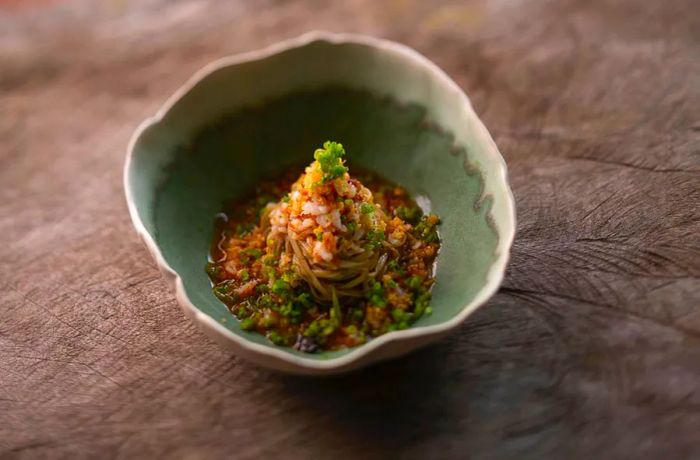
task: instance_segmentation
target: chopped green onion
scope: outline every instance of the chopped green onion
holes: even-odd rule
[[[378,281],[374,280],[370,280],[368,283],[368,288],[367,297],[370,304],[380,308],[386,307],[387,303],[387,299],[386,299],[383,286]]]
[[[378,230],[370,230],[367,234],[367,242],[366,246],[371,249],[375,249],[381,246],[381,242],[385,240],[386,238],[384,231]]]
[[[253,257],[255,259],[262,257],[263,253],[260,249],[254,248],[249,248],[242,250],[241,253],[242,254]]]
[[[362,214],[370,214],[374,212],[375,212],[375,207],[373,204],[369,203],[364,203],[360,206],[360,210]]]
[[[241,329],[249,331],[250,330],[254,329],[256,323],[255,321],[251,316],[240,321],[240,325]]]
[[[395,213],[396,216],[405,221],[411,223],[415,223],[419,219],[421,215],[421,211],[419,207],[415,206],[416,207],[410,207],[400,206],[396,208]]]
[[[414,275],[409,278],[408,279],[406,283],[410,288],[415,290],[419,289],[423,282],[423,278],[419,276],[415,275]]]
[[[289,289],[289,284],[285,281],[282,279],[278,279],[273,282],[272,287],[272,289],[271,287],[272,292],[278,295],[282,295],[286,294]]]
[[[323,179],[324,183],[340,177],[347,172],[348,168],[344,166],[342,158],[345,154],[345,151],[342,144],[330,141],[326,141],[321,149],[317,149],[314,154],[314,159],[318,161],[324,174]]]

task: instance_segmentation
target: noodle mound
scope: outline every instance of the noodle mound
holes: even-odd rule
[[[309,285],[316,301],[330,303],[333,288],[339,297],[362,297],[367,280],[375,278],[383,271],[388,257],[387,253],[404,243],[409,226],[399,219],[389,219],[379,204],[375,204],[372,193],[357,180],[350,177],[342,161],[343,150],[342,145],[329,142],[315,153],[316,159],[292,186],[289,196],[269,208],[270,233],[267,238],[268,245],[279,245],[283,248],[284,262],[289,264]],[[331,174],[335,166],[337,174]]]
[[[278,345],[293,345],[301,351],[311,352],[321,348],[334,349],[361,344],[369,338],[394,330],[407,328],[422,315],[430,313],[429,303],[433,264],[439,248],[436,215],[424,215],[403,189],[367,176],[368,183],[376,186],[374,192],[350,175],[344,161],[345,151],[341,144],[329,141],[314,153],[314,160],[296,180],[258,187],[254,200],[239,204],[233,213],[227,214],[213,246],[212,259],[207,271],[214,284],[214,293],[227,304],[240,320],[242,329],[259,331]]]

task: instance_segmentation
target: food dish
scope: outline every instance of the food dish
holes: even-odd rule
[[[345,150],[342,144],[328,141],[314,153],[314,160],[294,182],[290,173],[276,181],[259,183],[251,197],[236,202],[227,213],[220,213],[207,271],[213,283],[213,291],[231,310],[241,322],[241,329],[260,332],[276,345],[290,346],[305,353],[356,346],[387,332],[406,329],[424,314],[431,314],[430,291],[434,281],[433,267],[440,245],[437,229],[439,218],[433,214],[425,214],[403,188],[369,173],[351,176],[345,162]]]
[[[494,294],[503,277],[515,231],[515,208],[502,156],[463,92],[442,70],[412,49],[397,43],[360,35],[314,32],[250,53],[228,57],[209,64],[180,88],[154,116],[144,121],[132,137],[124,168],[124,189],[132,222],[183,311],[207,336],[245,360],[270,369],[297,374],[326,375],[345,372],[402,355],[437,340],[458,329],[462,322]],[[432,315],[424,315],[409,328],[388,332],[358,346],[312,353],[276,346],[260,334],[244,330],[223,303],[214,294],[203,264],[212,240],[211,220],[227,199],[241,196],[261,181],[274,177],[274,171],[297,166],[299,172],[321,140],[328,138],[341,140],[351,148],[351,172],[363,167],[404,186],[425,211],[439,215],[441,245],[432,292]]]

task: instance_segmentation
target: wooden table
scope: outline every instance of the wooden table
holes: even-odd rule
[[[267,458],[678,459],[700,458],[700,11],[697,0],[485,1],[368,0],[288,2],[129,1],[21,2],[0,0],[0,157],[0,458],[83,457]],[[362,32],[401,41],[416,48],[446,70],[467,92],[507,160],[518,211],[518,232],[503,289],[450,338],[412,356],[339,378],[311,379],[279,375],[251,366],[214,345],[185,319],[131,227],[122,191],[122,165],[130,132],[196,70],[216,57],[257,48],[314,28]]]

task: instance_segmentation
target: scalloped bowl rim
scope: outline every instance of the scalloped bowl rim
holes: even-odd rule
[[[143,121],[136,130],[130,140],[123,172],[123,184],[130,216],[136,230],[166,279],[175,291],[176,299],[186,315],[218,336],[233,342],[249,354],[260,354],[285,363],[299,373],[321,373],[353,368],[353,364],[361,365],[362,358],[366,358],[390,342],[427,336],[439,336],[455,328],[496,292],[503,279],[515,233],[515,212],[514,199],[508,181],[507,165],[491,136],[475,112],[466,94],[446,73],[430,60],[410,47],[396,42],[364,35],[318,31],[312,31],[297,37],[281,41],[261,49],[220,58],[206,65],[192,76],[168,98],[155,115]],[[475,124],[480,142],[488,145],[487,154],[495,157],[500,168],[500,179],[505,192],[508,222],[498,228],[498,242],[494,261],[489,268],[485,283],[474,298],[468,303],[451,319],[438,324],[390,332],[375,338],[342,356],[325,360],[313,360],[289,353],[282,349],[255,343],[231,331],[197,308],[187,296],[181,277],[166,261],[158,245],[141,220],[130,186],[130,170],[134,149],[141,135],[149,128],[159,123],[176,103],[200,81],[219,69],[252,61],[259,61],[288,50],[305,46],[318,41],[334,44],[350,43],[370,46],[395,53],[429,70],[439,82],[453,92],[457,103],[463,105]],[[368,359],[367,365],[374,360]]]

